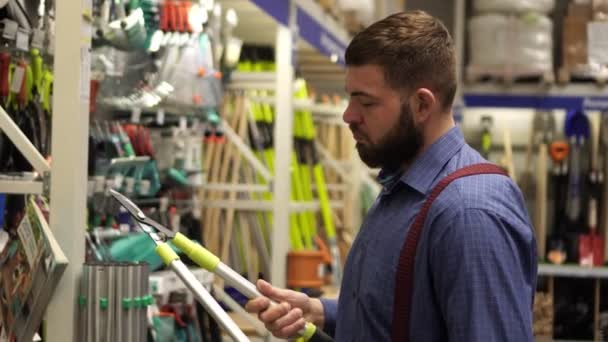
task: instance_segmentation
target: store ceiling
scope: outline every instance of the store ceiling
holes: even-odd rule
[[[318,94],[342,94],[344,91],[344,68],[330,61],[328,57],[320,54],[307,43],[299,39],[295,59],[296,67],[300,75],[305,78],[310,85],[315,88]],[[238,25],[235,29],[234,34],[248,44],[261,44],[275,46],[277,24],[271,17],[261,10],[249,0],[221,0],[225,12],[229,8],[233,8],[237,13],[239,20]]]

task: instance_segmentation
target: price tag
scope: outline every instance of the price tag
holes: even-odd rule
[[[156,117],[157,124],[160,125],[164,125],[165,117],[165,113],[164,109],[158,109]]]
[[[17,33],[18,29],[18,23],[14,21],[7,19],[6,19],[2,22],[4,22],[4,27],[2,37],[8,40],[15,40],[16,38]]]
[[[141,108],[137,107],[136,107],[132,109],[131,116],[131,122],[134,123],[139,123],[141,118]]]
[[[126,177],[125,179],[126,187],[125,191],[128,195],[129,194],[133,193],[135,184],[135,179],[132,177]]]
[[[11,92],[15,93],[19,93],[21,91],[21,87],[24,80],[25,72],[25,68],[21,67],[22,66],[17,66],[14,71],[11,84],[11,89],[10,87]]]
[[[114,185],[115,189],[121,189],[123,184],[124,178],[121,174],[117,174],[114,179]]]
[[[110,191],[108,190],[114,189],[114,180],[112,179],[107,179],[105,182],[105,192],[106,196],[110,196]]]
[[[164,213],[168,211],[169,201],[168,197],[161,197],[159,201],[159,211],[162,213]]]
[[[97,193],[104,193],[105,191],[105,177],[103,176],[97,176],[95,177],[95,181],[94,192]]]
[[[24,51],[28,51],[29,49],[29,36],[28,32],[19,29],[16,35],[16,46],[19,50]]]
[[[95,189],[96,182],[94,178],[89,178],[88,182],[87,183],[87,197],[89,198],[93,196]]]
[[[140,188],[139,195],[148,195],[150,191],[151,185],[150,181],[148,180],[141,180],[140,184]]]
[[[196,117],[193,120],[192,124],[192,128],[195,132],[199,127],[200,123],[200,119]]]

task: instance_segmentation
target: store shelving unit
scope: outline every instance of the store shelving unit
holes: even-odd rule
[[[592,84],[575,84],[562,86],[554,85],[537,85],[515,84],[510,86],[493,84],[484,84],[480,85],[463,85],[463,98],[465,106],[470,107],[490,107],[513,108],[528,108],[549,110],[554,109],[574,109],[581,108],[587,110],[604,110],[608,109],[608,96],[606,96],[608,87],[602,87]]]
[[[576,278],[593,280],[594,284],[594,304],[593,308],[594,330],[594,341],[600,341],[600,308],[602,288],[601,284],[603,280],[608,279],[608,267],[583,267],[575,265],[562,265],[540,264],[539,266],[538,273],[539,277],[546,277],[548,281],[548,293],[550,298],[554,298],[555,288],[555,278]]]
[[[46,313],[47,341],[52,342],[75,341],[78,285],[79,279],[84,261],[85,241],[83,230],[86,225],[87,170],[89,113],[90,41],[92,29],[91,24],[85,19],[91,11],[92,4],[91,0],[79,1],[56,1],[55,49],[54,72],[52,138],[52,147],[53,159],[51,167],[50,196],[51,213],[50,218],[50,227],[69,261],[69,265],[64,273]]]
[[[54,75],[52,133],[52,163],[47,161],[43,157],[14,123],[4,110],[0,110],[0,129],[7,135],[33,167],[39,177],[20,179],[2,177],[0,184],[0,193],[41,194],[50,195],[51,214],[50,219],[50,226],[69,262],[46,313],[47,341],[52,342],[75,341],[76,303],[77,285],[84,260],[85,238],[81,233],[86,225],[86,198],[88,139],[88,114],[91,25],[83,18],[90,17],[91,1],[86,0],[74,2],[57,1],[55,8],[56,16],[54,54]]]
[[[277,114],[274,128],[275,156],[275,172],[272,178],[273,199],[271,203],[263,203],[252,201],[234,201],[230,203],[223,201],[210,201],[203,205],[221,207],[236,207],[240,209],[270,210],[273,214],[272,246],[271,281],[275,286],[284,287],[286,282],[286,259],[288,252],[288,242],[289,213],[304,210],[318,210],[319,203],[301,203],[295,204],[290,202],[290,167],[293,143],[293,111],[299,109],[307,109],[335,117],[341,114],[340,109],[332,106],[318,107],[311,103],[299,103],[293,100],[294,68],[294,53],[304,41],[328,59],[332,59],[338,64],[343,63],[343,56],[349,37],[343,29],[312,0],[273,1],[267,0],[224,0],[222,4],[235,9],[240,18],[256,18],[246,19],[237,27],[235,34],[249,43],[263,43],[275,46],[276,73],[234,73],[229,88],[244,90],[254,89],[258,90],[265,89],[274,91],[275,97],[251,100],[269,103],[273,105]],[[333,207],[340,207],[343,203],[333,203]],[[228,133],[227,137],[234,142]],[[244,147],[239,149],[243,153]]]

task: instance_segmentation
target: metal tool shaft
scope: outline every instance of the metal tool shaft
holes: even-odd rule
[[[182,261],[176,260],[170,264],[171,269],[175,272],[184,283],[193,293],[195,297],[199,302],[226,331],[231,336],[234,341],[241,342],[247,342],[251,341],[247,337],[215,300],[211,295],[198,280],[188,269]]]

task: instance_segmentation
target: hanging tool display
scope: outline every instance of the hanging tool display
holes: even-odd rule
[[[481,126],[482,130],[481,137],[481,147],[480,151],[483,158],[488,159],[490,154],[490,150],[492,146],[492,140],[491,131],[493,124],[493,120],[491,116],[484,115],[481,119]]]
[[[34,36],[29,26],[25,27],[10,18],[4,18],[2,32],[0,54],[0,104],[15,123],[43,156],[47,157],[50,153],[50,103],[52,79],[52,72],[40,51],[46,47],[45,42],[40,40],[41,31],[37,29]],[[32,167],[6,136],[3,133],[0,137],[0,172],[16,172],[31,171]],[[21,13],[27,18],[27,22],[32,22],[27,13]]]
[[[580,233],[586,231],[585,217],[584,212],[584,198],[583,198],[585,182],[583,157],[585,149],[588,145],[590,134],[590,127],[587,115],[581,110],[568,111],[565,122],[565,133],[569,140],[570,145],[569,172],[566,212],[566,216],[568,220],[569,226],[568,230],[574,240],[573,246],[573,250],[568,253],[572,261],[578,262],[580,254],[578,239]]]
[[[232,338],[236,341],[250,341],[240,330],[209,294],[205,288],[196,280],[181,261],[179,257],[167,243],[169,240],[180,250],[200,266],[222,278],[237,289],[248,298],[255,298],[261,296],[254,285],[223,263],[218,258],[203,247],[179,233],[175,233],[149,218],[134,204],[126,197],[112,190],[112,195],[131,215],[138,223],[142,230],[144,230],[157,245],[157,253],[162,257],[164,262],[175,272],[190,289],[208,312],[213,315]],[[309,322],[304,331],[300,332],[302,338],[306,341],[334,341],[330,337]]]
[[[542,128],[540,133],[537,137],[539,146],[538,151],[536,171],[537,175],[534,220],[534,226],[536,230],[536,235],[538,247],[538,255],[545,259],[546,248],[547,220],[547,207],[546,202],[547,198],[548,150],[548,144],[553,138],[555,127],[554,115],[550,112],[538,111],[535,115],[539,115]]]
[[[325,180],[325,175],[318,156],[317,149],[315,144],[316,134],[311,111],[302,111],[302,117],[303,135],[306,140],[305,147],[307,147],[306,155],[308,164],[311,165],[316,186],[318,199],[321,207],[321,215],[326,237],[331,255],[332,276],[334,285],[338,286],[341,281],[341,265],[336,232],[334,223],[333,212],[330,206],[329,197]],[[297,89],[295,98],[308,99],[306,84],[302,83]],[[310,233],[316,235],[316,230]]]
[[[548,244],[548,252],[547,257],[548,261],[554,264],[561,264],[565,262],[567,258],[567,243],[565,235],[567,223],[565,217],[565,208],[567,199],[568,173],[568,165],[567,161],[569,152],[569,146],[567,142],[563,140],[555,140],[550,144],[549,151],[553,165],[552,172],[553,206],[554,217],[551,224],[553,228]]]
[[[600,198],[602,190],[603,178],[603,174],[598,165],[599,153],[600,116],[591,116],[589,120],[590,130],[590,165],[587,182],[588,196],[587,213],[588,211],[587,224],[589,232],[579,237],[579,263],[583,266],[601,266],[604,262],[604,238],[598,234],[598,208],[600,204]]]
[[[139,227],[153,240],[156,245],[156,251],[167,266],[178,275],[183,282],[192,292],[197,300],[218,322],[235,341],[250,341],[221,307],[181,260],[167,242],[172,239],[173,244],[183,251],[196,262],[205,263],[204,261],[200,261],[201,252],[198,245],[179,233],[175,234],[173,231],[166,228],[154,221],[146,217],[144,213],[127,198],[114,191],[111,191],[112,196],[125,208],[138,223]]]

